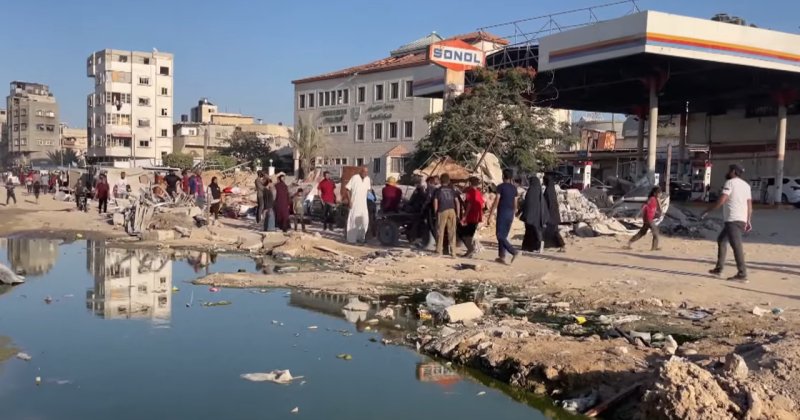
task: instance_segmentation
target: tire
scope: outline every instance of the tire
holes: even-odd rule
[[[392,221],[384,220],[378,222],[377,231],[377,235],[379,240],[382,245],[387,246],[396,246],[399,242],[400,236],[400,232],[399,225]]]

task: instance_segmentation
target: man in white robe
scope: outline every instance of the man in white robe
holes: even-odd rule
[[[359,174],[353,176],[345,187],[348,194],[349,212],[346,229],[346,239],[348,243],[366,242],[366,236],[369,225],[369,214],[367,204],[367,196],[372,187],[368,172],[366,167],[362,167]]]

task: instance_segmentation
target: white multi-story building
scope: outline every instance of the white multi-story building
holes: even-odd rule
[[[173,55],[169,53],[125,51],[106,49],[92,54],[87,60],[87,76],[95,79],[94,92],[87,96],[87,119],[88,141],[87,161],[91,163],[109,162],[118,167],[160,164],[163,156],[172,152],[173,94],[173,76],[174,68]]]
[[[432,63],[428,57],[429,45],[445,40],[435,33],[405,45],[391,52],[390,56],[367,64],[293,81],[295,88],[295,124],[302,119],[304,123],[310,123],[319,129],[326,142],[325,154],[318,158],[317,165],[338,174],[343,166],[368,166],[373,182],[380,183],[390,176],[398,176],[404,173],[405,158],[415,150],[417,142],[428,134],[430,127],[424,117],[442,110],[443,100],[439,97],[425,97],[425,91],[443,90],[445,80],[444,69]],[[502,47],[508,42],[487,33],[472,33],[450,38],[461,40],[488,52]]]

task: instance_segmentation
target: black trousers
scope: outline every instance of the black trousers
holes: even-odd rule
[[[327,230],[329,227],[332,231],[335,227],[335,221],[333,220],[334,206],[332,203],[323,202],[323,230]]]
[[[264,194],[262,193],[257,193],[257,203],[256,216],[255,214],[256,219],[256,223],[260,223],[262,215],[265,210],[264,201]]]
[[[476,232],[478,225],[477,223],[469,223],[465,225],[461,225],[460,222],[457,226],[457,235],[461,240],[465,246],[467,250],[467,254],[471,254],[475,251],[475,247],[474,236]]]
[[[528,252],[539,251],[541,247],[543,239],[543,231],[540,227],[533,225],[525,224],[525,232],[522,243],[521,249]]]
[[[648,230],[652,232],[653,237],[651,250],[657,250],[659,247],[659,229],[657,225],[652,221],[648,222],[645,222],[640,230],[631,238],[629,243],[633,243],[644,237]]]
[[[727,254],[727,241],[733,249],[738,272],[739,275],[746,276],[747,272],[742,241],[742,236],[744,232],[746,223],[742,222],[725,222],[724,226],[717,239],[718,245],[718,256],[716,269],[721,270],[724,266]]]
[[[8,205],[11,199],[12,200],[13,198],[14,203],[17,204],[17,200],[15,195],[15,191],[11,190],[7,190],[7,196],[6,205]]]
[[[101,213],[106,213],[107,211],[108,198],[98,198],[98,212]]]
[[[561,235],[557,225],[548,223],[545,228],[544,233],[545,246],[551,246],[559,248],[565,248],[565,241]]]

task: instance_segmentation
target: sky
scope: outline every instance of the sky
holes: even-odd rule
[[[75,0],[38,0],[34,2],[0,0],[0,29],[5,36],[0,46],[0,82],[4,87],[14,80],[48,84],[60,104],[61,120],[73,127],[84,127],[86,116],[85,98],[93,89],[93,81],[86,76],[86,60],[92,52],[108,48],[126,50],[150,51],[154,48],[174,54],[174,115],[187,114],[201,97],[207,97],[223,111],[239,112],[261,118],[266,122],[291,124],[293,116],[293,80],[365,63],[388,56],[390,50],[435,31],[446,37],[497,24],[608,3],[616,0],[563,0],[559,1],[525,0],[413,0],[393,1],[371,0],[260,0],[229,0],[212,2],[179,0]],[[638,0],[639,8],[707,18],[721,12],[742,17],[761,27],[800,34],[800,0]],[[594,13],[598,19],[610,19],[630,12],[633,6],[626,4],[599,9]],[[586,11],[553,18],[561,26],[587,22],[591,15]],[[522,32],[536,31],[547,23],[547,19],[529,21],[518,25]],[[488,29],[498,35],[507,36],[515,33],[513,24]]]

